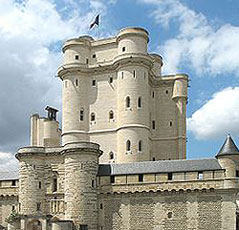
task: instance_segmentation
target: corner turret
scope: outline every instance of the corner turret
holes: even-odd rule
[[[220,150],[216,156],[216,157],[221,165],[225,170],[225,175],[227,178],[232,177],[237,177],[239,166],[239,151],[236,145],[230,135],[231,134],[228,134],[226,139]]]

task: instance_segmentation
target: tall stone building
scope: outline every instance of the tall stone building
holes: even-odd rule
[[[226,141],[215,158],[192,160],[186,160],[186,113],[188,77],[184,74],[169,75],[165,76],[161,74],[162,62],[161,56],[148,53],[147,46],[149,39],[147,31],[141,28],[127,28],[120,31],[116,37],[96,40],[89,36],[84,36],[66,41],[63,47],[63,64],[58,70],[58,76],[62,80],[63,102],[62,115],[63,113],[62,132],[56,118],[57,110],[47,106],[48,117],[41,117],[37,114],[31,115],[31,146],[19,149],[16,156],[19,161],[19,172],[5,172],[0,174],[0,223],[2,228],[28,230],[118,230],[122,229],[133,230],[149,229],[156,230],[201,230],[205,229],[216,230],[237,230],[237,200],[239,172],[239,151],[231,137],[227,136]]]

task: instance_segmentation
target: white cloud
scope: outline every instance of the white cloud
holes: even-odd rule
[[[228,73],[239,74],[239,42],[238,44],[239,36],[239,27],[228,24],[225,24],[218,28],[214,27],[203,14],[197,13],[182,3],[178,0],[170,0],[166,1],[160,0],[140,0],[141,2],[155,5],[156,9],[152,12],[152,16],[155,18],[156,22],[161,24],[167,27],[172,20],[179,25],[177,34],[175,38],[167,40],[160,49],[164,58],[165,65],[164,72],[173,72],[182,70],[182,66],[188,65],[195,70],[197,74],[201,74],[218,75],[222,73]]]
[[[198,110],[187,120],[188,130],[194,134],[197,139],[212,139],[224,136],[228,133],[231,133],[238,136],[239,134],[239,87],[232,88],[230,87],[214,94],[212,98]]]
[[[18,167],[18,162],[14,155],[10,153],[6,152],[0,152],[0,171],[7,171],[16,170]]]
[[[23,1],[7,0],[0,0],[0,48],[1,52],[0,59],[0,102],[1,106],[0,115],[0,151],[5,152],[14,152],[17,148],[28,144],[29,140],[29,117],[32,113],[41,112],[46,105],[48,104],[61,109],[61,83],[59,79],[54,78],[58,67],[61,62],[61,55],[60,46],[65,39],[87,33],[92,19],[96,14],[97,10],[101,10],[101,14],[106,14],[108,4],[107,1],[97,1],[85,0],[29,0]],[[92,31],[91,34],[102,35],[104,32],[104,28],[100,27],[96,32]],[[110,33],[110,28],[108,25],[106,33]]]

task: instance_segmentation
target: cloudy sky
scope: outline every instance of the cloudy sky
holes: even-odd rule
[[[47,104],[61,109],[61,81],[55,77],[57,69],[61,62],[61,44],[68,38],[88,33],[95,38],[100,38],[115,35],[120,28],[131,26],[145,27],[150,33],[149,51],[158,53],[163,56],[164,62],[163,74],[186,73],[190,76],[189,101],[187,114],[188,144],[187,158],[212,157],[217,153],[227,134],[231,133],[235,141],[239,144],[239,4],[238,0],[226,0],[222,1],[214,0],[115,0],[0,0],[0,105],[0,169],[5,170],[16,167],[17,163],[13,156],[19,146],[29,145],[29,116],[36,112],[44,115],[44,108]],[[98,13],[100,14],[100,26],[89,32],[89,25]]]

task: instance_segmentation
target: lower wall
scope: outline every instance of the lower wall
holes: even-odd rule
[[[222,193],[213,191],[215,192],[201,192],[179,193],[153,193],[115,194],[100,195],[99,208],[99,223],[100,229],[109,230],[142,230],[146,229],[155,230],[203,230],[207,229],[214,230],[236,230],[236,204],[233,202],[234,196],[233,192],[229,193]]]

